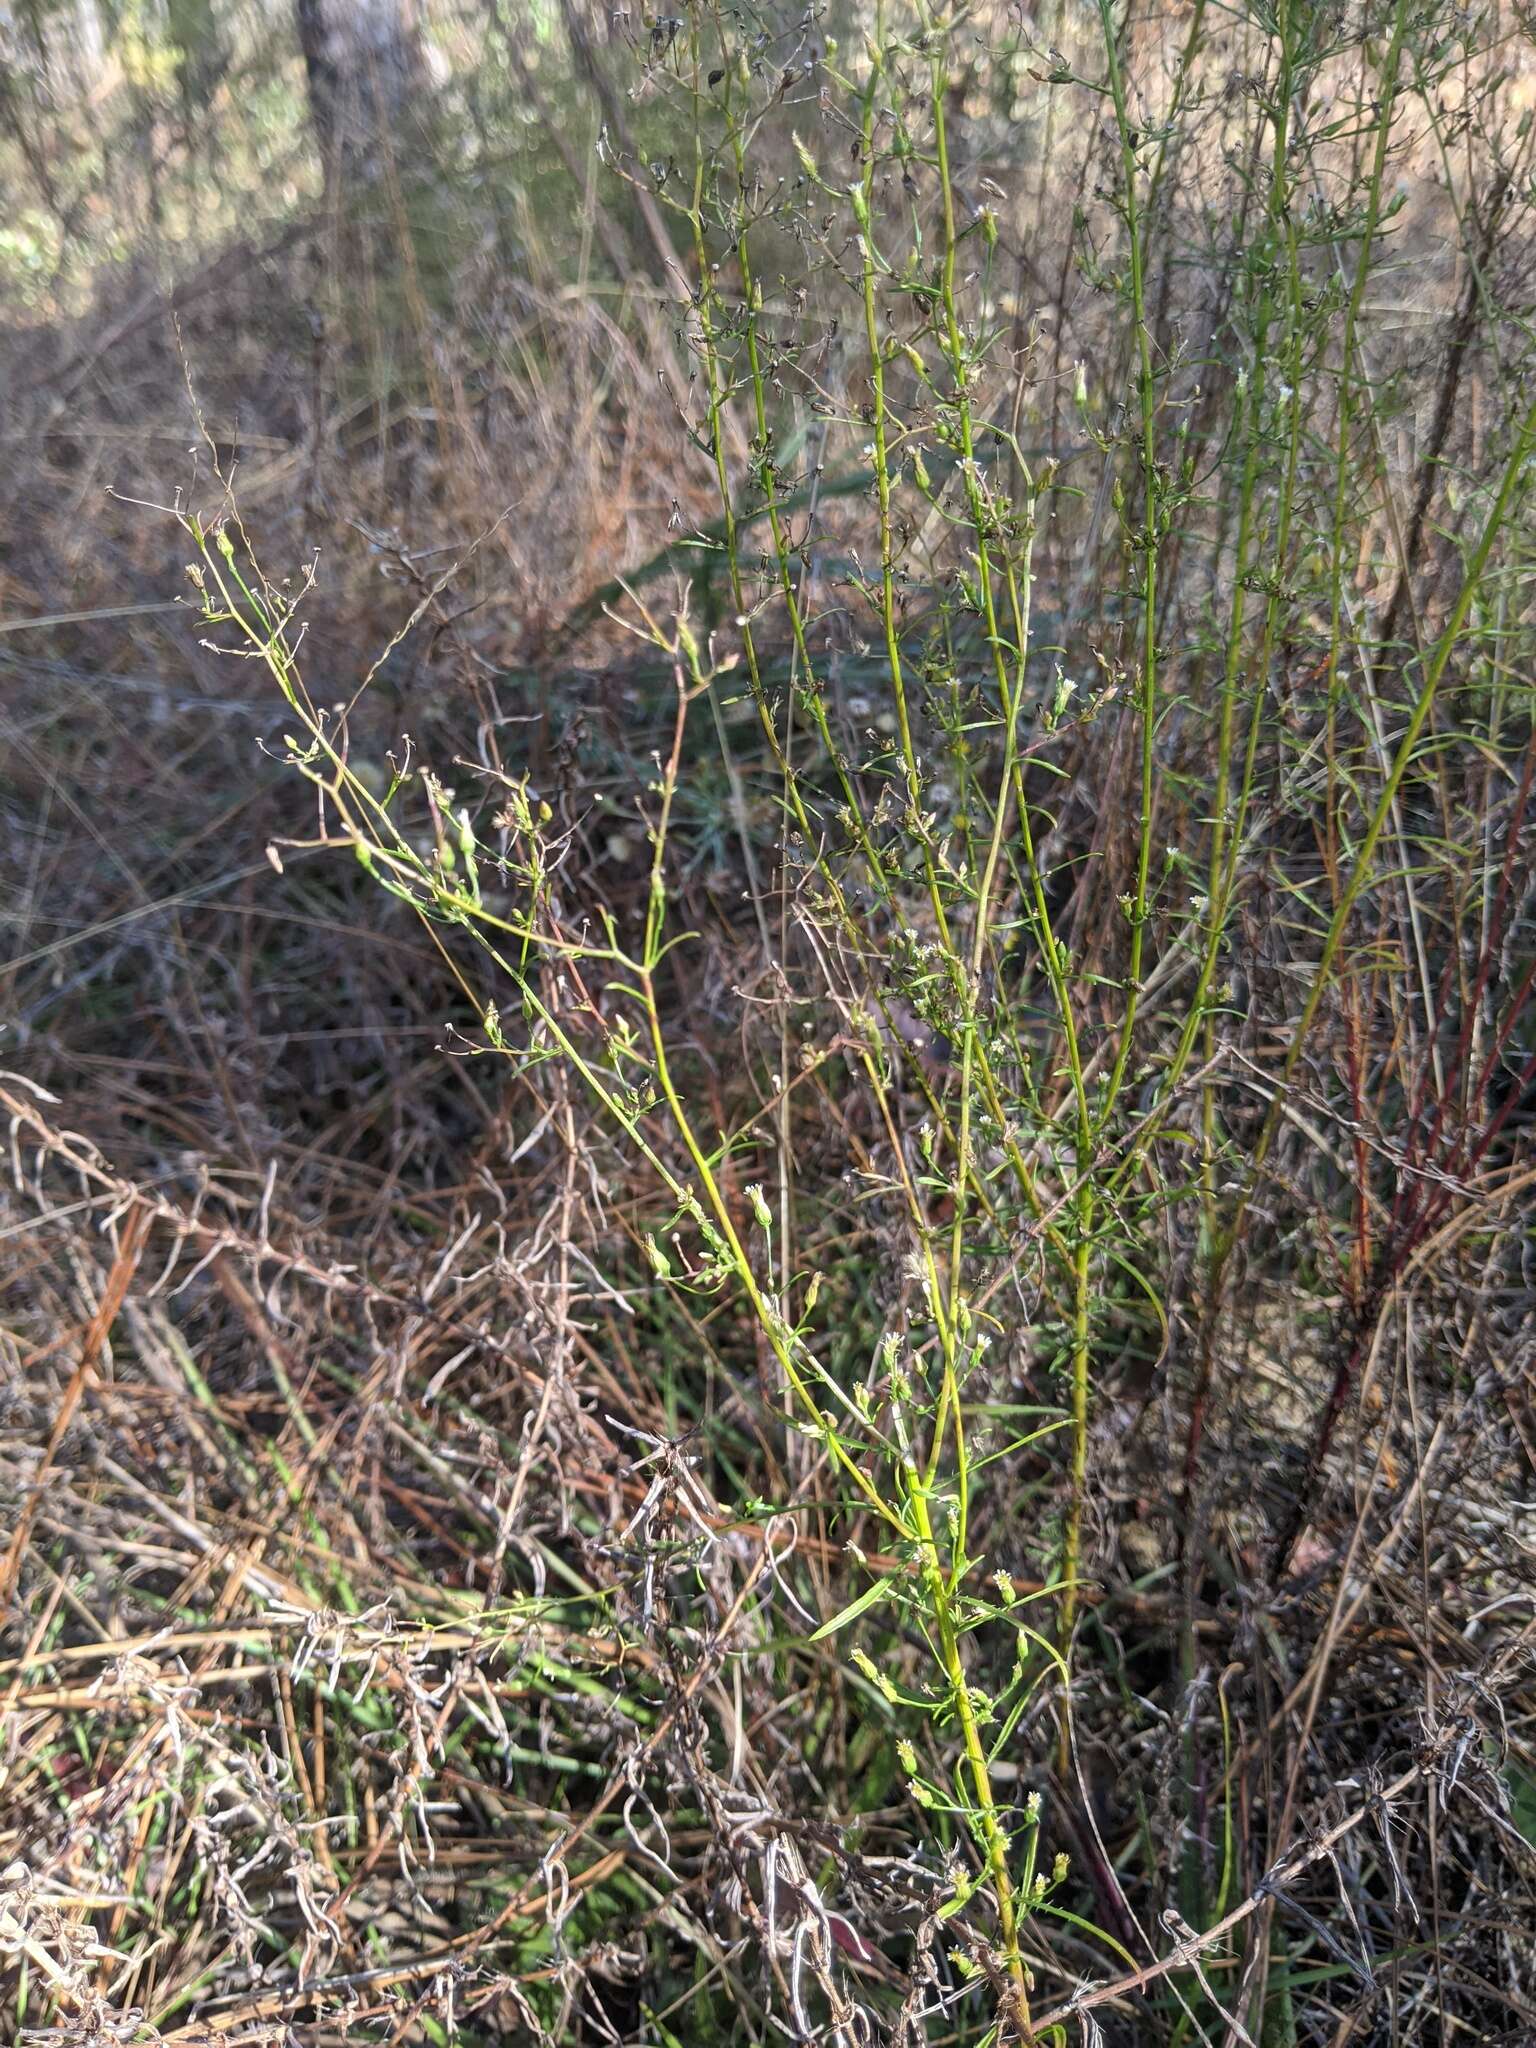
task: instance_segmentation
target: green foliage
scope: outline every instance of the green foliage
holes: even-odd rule
[[[629,581],[604,594],[675,679],[674,727],[643,798],[650,859],[642,921],[631,938],[598,895],[575,907],[545,807],[523,776],[497,776],[467,807],[427,769],[379,800],[297,680],[289,608],[246,582],[230,528],[197,533],[210,622],[240,630],[304,724],[288,758],[319,790],[328,824],[386,891],[473,944],[488,975],[484,1051],[571,1070],[668,1206],[643,1245],[655,1286],[745,1313],[775,1365],[786,1428],[804,1438],[850,1522],[879,1530],[893,1560],[807,1636],[833,1646],[861,1632],[925,1647],[928,1668],[900,1677],[853,1641],[851,1667],[896,1724],[909,1797],[961,1857],[940,1918],[988,1906],[969,1966],[991,1972],[1002,2030],[1030,2032],[1032,1926],[1063,1881],[1036,1868],[1040,1805],[1000,1802],[991,1772],[1036,1696],[1053,1688],[1063,1769],[1071,1755],[1070,1664],[1082,1601],[1096,1362],[1136,1319],[1157,1351],[1169,1327],[1158,1240],[1182,1209],[1199,1219],[1207,1356],[1238,1249],[1325,1012],[1357,1001],[1359,910],[1401,876],[1401,801],[1433,768],[1421,749],[1447,691],[1474,720],[1509,649],[1494,618],[1521,523],[1536,414],[1520,410],[1466,520],[1452,590],[1414,649],[1358,647],[1350,595],[1382,422],[1359,322],[1383,248],[1401,98],[1423,105],[1449,52],[1404,75],[1424,12],[1401,0],[1379,36],[1348,46],[1319,12],[1252,18],[1266,68],[1233,116],[1252,152],[1231,177],[1242,231],[1214,256],[1224,310],[1200,348],[1165,301],[1177,282],[1175,187],[1212,92],[1198,7],[1156,120],[1141,112],[1117,16],[1104,0],[1098,52],[1048,75],[1111,135],[1074,253],[1106,309],[1104,353],[1071,398],[1092,462],[1076,468],[1025,450],[1023,433],[1060,407],[1043,344],[1020,329],[997,204],[960,187],[951,134],[976,30],[924,10],[885,8],[846,41],[700,5],[653,27],[632,81],[641,102],[672,108],[676,155],[604,154],[688,251],[686,437],[717,481],[717,551],[734,620],[706,636]],[[734,1200],[734,1153],[789,1143],[787,1117],[720,1131],[690,1089],[665,990],[699,940],[673,917],[694,722],[741,695],[752,705],[783,828],[757,914],[781,920],[799,1073],[886,1134],[876,1189],[902,1282],[863,1372],[834,1340],[846,1292],[802,1252],[787,1164]],[[1298,749],[1338,843],[1296,893],[1291,943],[1298,996],[1258,1124],[1237,1125],[1224,1063],[1239,913],[1281,820],[1298,809]],[[1022,1596],[978,1549],[979,1474],[1034,1452],[1059,1458],[1061,1513],[1042,1590]],[[1101,646],[1092,687],[1053,667],[1033,617],[1042,547],[1055,565],[1106,533],[1098,608],[1127,622]],[[984,1428],[996,1341],[1018,1342],[997,1301],[1023,1245],[1038,1275],[1033,1347],[1060,1390],[1060,1409],[999,1445]],[[1089,856],[1117,878],[1108,906],[1061,851],[1064,775],[1111,751],[1126,762],[1123,831]],[[818,576],[820,484],[834,442],[863,464],[863,500],[840,574]],[[878,648],[858,729],[843,726],[832,678],[846,621]],[[1305,112],[1340,63],[1356,65],[1358,125],[1314,123]],[[1020,55],[1000,26],[979,68],[998,87]],[[941,1073],[910,1060],[903,1017],[946,1049]],[[1380,1253],[1358,1246],[1357,1287],[1413,1241],[1405,1225]],[[1191,556],[1208,564],[1203,618],[1182,595]],[[825,337],[837,327],[852,360],[829,381]],[[1176,826],[1162,784],[1185,778]],[[1078,513],[1098,471],[1094,527]],[[1191,1459],[1206,1394],[1195,1386]]]
[[[280,1347],[282,1443],[256,1464],[189,1363],[199,1413],[234,1460],[274,1487],[309,1545],[296,1581],[335,1630],[311,1626],[291,1682],[340,1723],[343,1770],[394,1772],[403,1845],[433,1840],[420,1779],[462,1753],[467,1801],[512,1762],[562,1818],[547,1894],[476,1865],[463,1882],[471,1954],[504,1937],[516,2018],[551,2035],[572,2026],[568,1958],[621,1932],[639,1958],[627,2037],[1291,2042],[1352,2022],[1326,2002],[1363,1983],[1363,1925],[1408,1912],[1372,1731],[1328,1726],[1334,1809],[1300,1820],[1330,1663],[1353,1615],[1368,1499],[1298,1670],[1283,1635],[1317,1597],[1302,1538],[1323,1527],[1345,1418],[1366,1410],[1399,1317],[1415,1456],[1423,1453],[1410,1305],[1426,1274],[1468,1350],[1503,1310],[1517,1229],[1506,1206],[1528,1183],[1531,454],[1529,323],[1498,295],[1493,252],[1530,126],[1457,92],[1498,46],[1488,25],[1412,0],[1361,11],[1194,3],[1172,31],[1058,4],[1046,49],[1003,7],[950,12],[903,0],[824,13],[688,0],[563,67],[550,22],[492,21],[498,54],[458,84],[503,262],[537,271],[548,298],[466,367],[491,381],[515,357],[558,421],[575,416],[546,310],[558,295],[610,294],[613,357],[640,350],[664,395],[672,446],[630,572],[561,593],[539,676],[501,672],[471,644],[474,753],[363,736],[383,663],[425,618],[449,638],[453,567],[365,674],[316,678],[303,643],[313,578],[264,575],[235,491],[180,517],[207,644],[249,664],[283,709],[272,754],[306,786],[315,835],[272,849],[341,857],[448,966],[447,1043],[470,1088],[516,1085],[612,1223],[595,1294],[557,1340],[648,1394],[645,1428],[601,1408],[641,1497],[571,1486],[563,1537],[508,1564],[510,1514],[435,1441],[433,1403],[521,1490],[544,1428],[581,1418],[567,1377],[519,1437],[437,1381],[390,1426],[495,1560],[495,1592],[412,1589],[423,1658],[452,1640],[468,1671],[516,1656],[513,1726],[462,1718],[426,1764],[424,1685],[379,1692],[338,1678],[379,1644],[356,1625],[362,1596],[308,1504],[320,1437]],[[476,449],[435,335],[459,311],[461,192],[425,158],[384,182],[388,229],[350,246],[370,296],[348,403],[421,384],[450,493]],[[1387,361],[1382,310],[1400,271],[1443,232],[1469,278],[1430,376]],[[609,627],[627,690],[596,737],[561,732],[559,706],[525,748],[492,697],[575,686],[559,664]],[[805,1719],[799,1792],[828,1809],[743,1817],[748,1682]],[[1304,1401],[1271,1435],[1246,1420],[1247,1324],[1265,1287],[1292,1297],[1274,1348],[1316,1346]],[[1391,1796],[1478,1766],[1482,1703],[1444,1709],[1441,1671]],[[1111,1494],[1177,1532],[1109,1596],[1103,1535]],[[672,1835],[748,1934],[720,1943],[679,1906]],[[1128,1791],[1086,1787],[1084,1714],[1125,1750]],[[1347,1841],[1370,1865],[1342,1907],[1298,1890]],[[1460,150],[1475,164],[1446,210],[1398,191]],[[581,1897],[551,1905],[590,1826],[622,1813]],[[865,1885],[902,1959],[882,1956],[830,1899]],[[1528,1771],[1483,1758],[1527,1840]],[[1166,1417],[1155,1472],[1137,1470],[1116,1439]],[[1385,1558],[1421,1507],[1415,1479],[1390,1499]],[[164,49],[140,53],[136,90],[170,94]],[[352,1400],[378,1393],[327,1357],[315,1370]],[[721,1550],[749,1538],[729,1598],[713,1576]],[[369,1858],[351,1790],[339,1850]],[[543,1233],[569,1259],[573,1194]],[[1381,1422],[1376,1467],[1397,1470],[1402,1434]],[[1475,336],[1476,423],[1460,417]],[[1405,476],[1396,451],[1414,432],[1422,454]]]

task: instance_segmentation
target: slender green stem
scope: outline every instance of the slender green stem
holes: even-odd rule
[[[1142,496],[1142,527],[1130,540],[1140,564],[1139,584],[1142,624],[1141,662],[1136,694],[1140,733],[1139,811],[1134,894],[1129,910],[1130,948],[1118,1048],[1099,1107],[1096,1128],[1102,1129],[1113,1111],[1132,1056],[1141,990],[1145,929],[1147,924],[1154,809],[1154,770],[1159,688],[1157,599],[1160,540],[1166,511],[1157,451],[1157,393],[1146,299],[1146,255],[1137,195],[1137,138],[1131,119],[1111,0],[1099,0],[1110,89],[1120,141],[1132,319],[1136,353]]]

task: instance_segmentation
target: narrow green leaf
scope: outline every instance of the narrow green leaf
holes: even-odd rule
[[[849,1605],[815,1631],[809,1640],[815,1642],[835,1634],[851,1621],[890,1596],[894,1589],[892,1580],[884,1579],[875,1583]]]

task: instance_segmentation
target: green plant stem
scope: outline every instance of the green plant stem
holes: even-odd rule
[[[1135,888],[1130,912],[1130,952],[1117,1053],[1099,1107],[1096,1128],[1102,1129],[1111,1115],[1131,1060],[1140,998],[1145,927],[1147,922],[1154,805],[1154,771],[1159,679],[1158,666],[1157,601],[1160,530],[1165,513],[1156,447],[1156,389],[1146,304],[1145,251],[1136,190],[1138,166],[1111,0],[1099,0],[1111,92],[1120,142],[1133,326],[1136,346],[1143,527],[1134,544],[1139,555],[1142,645],[1137,704],[1140,727],[1140,776]]]

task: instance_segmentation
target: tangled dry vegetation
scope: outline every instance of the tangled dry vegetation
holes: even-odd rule
[[[1536,2040],[1533,1286],[1532,144],[1530,28],[1514,6],[992,7],[681,8],[661,17],[491,8],[429,15],[437,84],[380,179],[322,187],[283,20],[237,16],[199,101],[135,15],[90,93],[42,16],[0,86],[12,232],[0,569],[0,821],[7,871],[0,1308],[0,2002],[17,2043],[1056,2042],[1257,2048]]]

